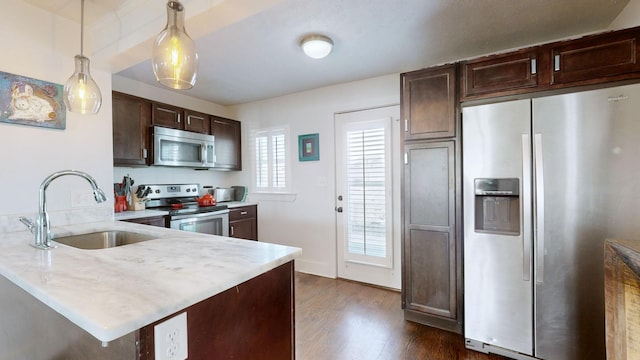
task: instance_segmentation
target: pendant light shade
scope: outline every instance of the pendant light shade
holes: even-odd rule
[[[180,2],[176,1],[167,1],[167,24],[163,31],[158,35],[154,43],[152,51],[152,66],[157,81],[161,84],[170,88],[182,90],[191,88],[195,85],[196,81],[198,66],[198,56],[194,42],[187,34],[184,25],[184,8]]]
[[[100,89],[96,83],[92,78],[90,74],[90,60],[83,55],[83,38],[84,16],[84,0],[81,0],[81,50],[80,55],[75,55],[75,70],[73,74],[67,81],[64,86],[63,97],[65,105],[69,111],[82,114],[95,114],[99,112],[101,106],[102,100]]]

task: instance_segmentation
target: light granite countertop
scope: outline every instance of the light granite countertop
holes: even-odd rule
[[[301,249],[268,243],[187,232],[120,221],[106,221],[57,227],[52,228],[53,235],[62,236],[108,230],[124,230],[158,236],[157,239],[118,247],[96,250],[84,250],[60,244],[53,250],[40,250],[30,246],[34,237],[28,231],[0,233],[0,274],[8,279],[101,341],[109,342],[277,267],[300,256]]]

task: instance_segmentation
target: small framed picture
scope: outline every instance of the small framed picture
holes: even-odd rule
[[[299,157],[299,161],[315,161],[319,160],[319,133],[314,133],[316,134],[299,135],[298,139]]]

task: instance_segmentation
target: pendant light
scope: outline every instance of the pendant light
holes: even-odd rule
[[[69,111],[82,114],[95,114],[99,112],[101,105],[102,99],[99,87],[91,77],[89,68],[90,64],[90,60],[83,55],[83,41],[84,19],[84,0],[81,0],[81,34],[80,55],[75,55],[75,72],[67,81],[64,86],[63,96],[65,105]]]
[[[195,45],[193,41],[186,32],[184,25],[185,21],[184,6],[178,1],[167,1],[167,23],[164,29],[157,37],[154,43],[152,51],[152,66],[157,81],[168,88],[183,90],[192,88],[196,82],[198,66],[198,56]]]

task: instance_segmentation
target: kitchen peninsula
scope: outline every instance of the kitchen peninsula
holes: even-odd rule
[[[119,221],[107,221],[66,226],[53,227],[54,241],[56,237],[110,230],[129,231],[153,236],[157,239],[105,249],[87,250],[61,245],[52,250],[44,251],[29,246],[34,236],[27,231],[3,233],[0,242],[0,322],[14,326],[3,326],[0,342],[11,358],[50,359],[54,358],[93,359],[152,359],[154,355],[154,325],[182,313],[187,313],[189,359],[195,359],[221,352],[226,357],[242,358],[247,352],[266,351],[265,355],[272,351],[270,359],[294,358],[293,297],[293,260],[300,255],[301,249],[278,245],[186,232]]]

